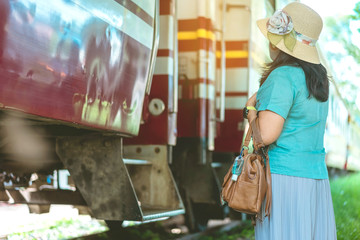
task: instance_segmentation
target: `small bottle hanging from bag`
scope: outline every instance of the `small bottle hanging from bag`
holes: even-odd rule
[[[237,181],[237,179],[241,173],[243,167],[244,161],[242,154],[243,152],[243,148],[240,154],[240,155],[235,158],[234,163],[232,169],[232,176],[231,180],[233,181]]]

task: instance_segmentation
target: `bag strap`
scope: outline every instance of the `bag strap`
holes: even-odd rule
[[[271,175],[269,161],[269,157],[266,150],[266,156],[265,154],[266,160],[266,179],[268,187],[267,188],[266,199],[265,212],[266,216],[268,216],[270,215],[271,203],[272,196]]]
[[[249,145],[251,140],[252,134],[252,126],[250,125],[245,138],[243,146],[244,150],[243,154],[246,155],[247,155],[249,147]]]
[[[250,124],[252,131],[254,150],[262,155],[264,159],[264,162],[266,159],[266,173],[265,173],[267,185],[266,201],[265,206],[265,215],[268,216],[270,215],[271,203],[272,195],[271,176],[269,160],[268,152],[269,151],[265,150],[265,145],[262,139],[259,129],[259,119],[255,118]]]
[[[258,118],[255,118],[250,124],[250,125],[252,129],[252,133],[254,149],[257,151],[261,148],[266,146],[265,145],[263,142],[259,129],[259,122]]]

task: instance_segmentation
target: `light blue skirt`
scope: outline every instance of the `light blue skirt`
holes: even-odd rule
[[[262,212],[262,220],[257,220],[255,228],[255,240],[332,240],[337,239],[334,213],[329,181],[330,180],[326,179],[319,180],[275,174],[271,174],[272,180],[272,203],[270,217],[264,218],[264,206]]]

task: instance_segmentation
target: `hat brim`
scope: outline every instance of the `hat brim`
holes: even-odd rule
[[[294,57],[302,60],[308,62],[315,64],[320,64],[320,60],[318,52],[316,46],[310,46],[303,43],[299,41],[297,41],[293,50],[293,51],[288,50],[285,45],[283,40],[281,40],[278,44],[274,45],[282,51]],[[268,38],[267,35],[268,31],[266,26],[269,19],[270,18],[264,18],[266,19],[261,19],[257,21],[257,25],[260,30],[265,37]]]

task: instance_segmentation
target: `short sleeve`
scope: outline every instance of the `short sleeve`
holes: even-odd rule
[[[269,110],[276,113],[285,119],[286,119],[293,104],[295,93],[294,85],[291,78],[291,71],[287,71],[287,67],[279,67],[271,72],[268,77],[259,89],[257,95],[257,100],[256,107],[258,111]]]

